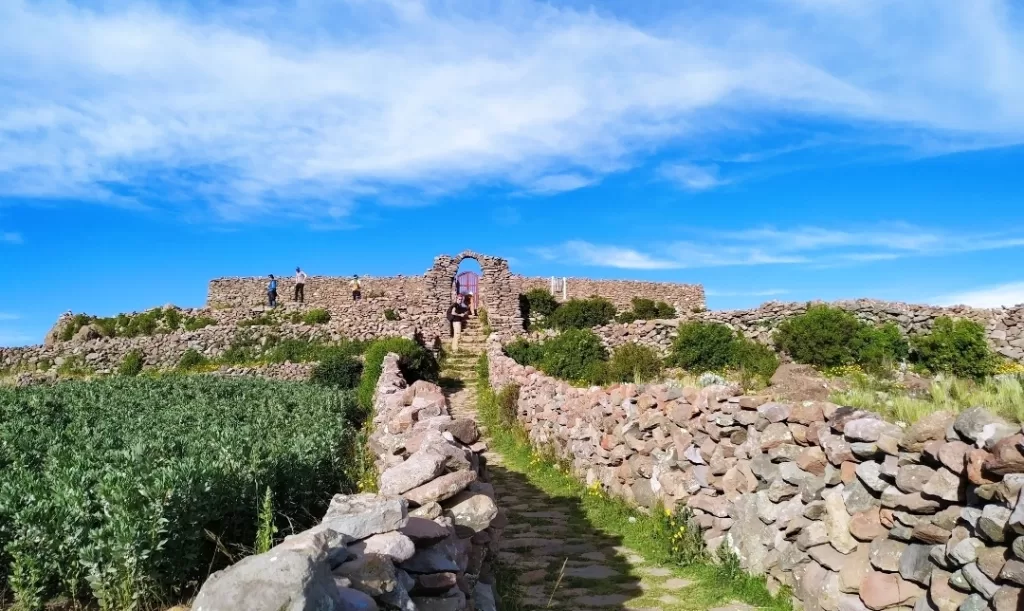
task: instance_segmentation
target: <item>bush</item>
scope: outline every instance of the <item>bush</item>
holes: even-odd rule
[[[163,318],[167,329],[171,330],[175,330],[179,329],[182,323],[182,317],[180,313],[176,308],[168,307],[163,311]]]
[[[615,317],[616,309],[614,305],[606,299],[598,297],[581,300],[576,299],[570,300],[559,306],[546,320],[549,325],[559,330],[576,329],[586,329],[607,324]]]
[[[648,347],[633,343],[628,343],[615,348],[607,368],[607,378],[613,382],[632,382],[651,381],[656,379],[661,375],[663,368],[663,363],[655,351]]]
[[[144,362],[142,354],[137,350],[133,350],[125,356],[118,368],[118,374],[125,376],[136,376],[143,370]]]
[[[331,320],[331,315],[326,309],[319,308],[308,310],[303,317],[303,322],[308,325],[316,325],[325,324]]]
[[[165,608],[169,601],[189,598],[190,587],[231,561],[225,554],[251,548],[258,535],[261,498],[271,489],[278,526],[289,533],[315,524],[336,491],[353,492],[348,469],[356,443],[352,430],[345,426],[346,400],[342,393],[305,384],[251,379],[228,379],[203,376],[175,376],[157,379],[112,377],[92,382],[65,382],[54,386],[0,389],[0,539],[0,591],[9,586],[20,608],[41,608],[46,601],[64,597],[71,607],[114,609]]]
[[[670,364],[697,372],[712,371],[722,371],[735,363],[735,346],[736,338],[733,331],[724,324],[693,321],[680,324],[677,335],[673,342],[669,358]]]
[[[384,310],[384,316],[385,320],[390,321],[396,321],[400,320],[398,313],[393,309],[389,308]]]
[[[656,302],[649,299],[638,297],[634,297],[631,301],[631,310],[620,313],[616,318],[619,322],[627,323],[639,320],[669,319],[677,317],[675,308],[662,301]]]
[[[508,425],[517,423],[518,409],[518,401],[520,393],[520,387],[515,384],[511,384],[502,388],[497,397],[498,414],[502,424]]]
[[[535,366],[539,365],[544,351],[542,344],[530,342],[524,338],[520,337],[505,345],[504,350],[507,355],[518,363],[525,366]]]
[[[858,364],[870,369],[884,369],[906,358],[909,346],[895,325],[871,326],[857,319],[853,314],[842,309],[825,305],[810,306],[805,313],[784,321],[777,327],[773,340],[778,349],[790,355],[795,361],[821,368]]]
[[[935,320],[931,333],[914,336],[911,341],[913,348],[913,360],[933,372],[943,372],[966,378],[980,379],[993,374],[999,361],[988,347],[985,337],[985,329],[981,324],[965,319],[954,320],[948,317],[940,317]]]
[[[773,350],[767,346],[744,337],[737,336],[733,348],[734,356],[732,365],[740,371],[744,378],[749,377],[759,379],[763,384],[767,384],[779,366],[779,359]],[[745,379],[744,386],[749,386]]]
[[[280,324],[278,320],[274,318],[271,314],[263,313],[253,318],[244,320],[238,322],[238,326],[242,327],[259,326],[276,326]]]
[[[178,370],[184,372],[197,370],[203,367],[209,363],[208,359],[196,350],[189,348],[180,358],[177,367]]]
[[[545,317],[550,315],[560,306],[556,299],[548,290],[537,288],[520,295],[520,306],[523,319],[527,321],[533,316]]]
[[[594,376],[597,372],[593,363],[607,360],[607,353],[599,338],[590,330],[570,329],[543,343],[543,355],[539,364],[541,369],[550,375],[574,382],[596,383]]]
[[[313,369],[310,378],[312,382],[320,385],[346,389],[352,389],[358,386],[363,369],[363,364],[351,356],[336,352],[325,355]]]
[[[195,331],[216,324],[216,320],[207,316],[198,316],[196,317],[189,317],[184,320],[184,329],[187,331]]]
[[[382,338],[371,343],[365,353],[363,371],[358,389],[358,403],[365,415],[369,415],[373,408],[373,395],[377,381],[381,373],[384,356],[392,352],[398,354],[400,358],[399,364],[407,382],[412,383],[421,379],[436,382],[439,374],[439,366],[433,354],[415,341],[405,338]]]

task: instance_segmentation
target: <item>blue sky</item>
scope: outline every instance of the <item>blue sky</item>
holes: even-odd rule
[[[170,303],[200,305],[210,276],[288,273],[297,263],[313,274],[421,274],[435,255],[469,249],[510,257],[514,271],[526,274],[703,282],[712,308],[750,307],[767,300],[866,297],[942,304],[1011,305],[1024,299],[1024,4],[1005,0],[915,3],[880,0],[822,0],[535,2],[524,0],[299,0],[280,2],[7,1],[0,3],[0,260],[7,285],[0,307],[0,346],[38,342],[60,311],[108,314]]]

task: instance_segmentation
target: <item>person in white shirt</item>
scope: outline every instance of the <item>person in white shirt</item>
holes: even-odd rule
[[[293,301],[304,303],[304,286],[308,275],[298,267],[296,269],[294,293]]]

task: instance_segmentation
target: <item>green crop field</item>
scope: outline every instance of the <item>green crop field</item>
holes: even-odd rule
[[[347,424],[346,412],[353,403],[350,393],[306,384],[194,376],[157,378],[118,378],[21,389],[0,389],[0,607],[5,601],[30,610],[54,600],[94,602],[104,609],[148,608],[188,599],[210,572],[251,551],[257,538],[260,508],[269,489],[279,537],[317,522],[333,492],[352,490],[350,467],[358,433]]]

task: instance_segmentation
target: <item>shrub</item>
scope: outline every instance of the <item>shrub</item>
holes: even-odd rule
[[[308,325],[316,325],[325,324],[331,320],[331,315],[326,309],[319,308],[308,310],[303,317],[303,322]]]
[[[906,360],[909,354],[909,343],[894,323],[889,322],[878,326],[863,325],[857,335],[854,348],[856,363],[869,370],[878,371],[885,371],[890,370],[898,363]]]
[[[732,330],[724,324],[693,321],[682,323],[678,329],[677,336],[673,342],[669,358],[671,364],[689,370],[702,372],[707,371],[721,371],[734,364],[736,356],[734,346],[736,339]]]
[[[384,310],[384,316],[385,320],[390,321],[398,321],[400,318],[398,314],[394,309],[389,308]]]
[[[732,365],[739,369],[744,378],[750,377],[758,379],[766,385],[779,367],[779,357],[767,346],[744,337],[737,336],[733,348],[734,356]],[[746,380],[743,386],[749,386]]]
[[[823,305],[810,306],[805,313],[783,321],[778,327],[773,338],[776,347],[790,355],[795,361],[821,368],[828,368],[857,364],[869,369],[886,369],[907,357],[908,345],[896,326],[890,323],[878,326],[869,325],[859,320],[851,313],[840,308]]]
[[[271,315],[267,313],[263,313],[255,317],[238,322],[238,326],[242,327],[257,326],[274,326],[279,325],[279,322]]]
[[[966,378],[980,379],[992,374],[997,366],[997,359],[988,346],[985,339],[985,329],[981,324],[965,319],[954,320],[948,317],[940,317],[935,320],[931,333],[913,336],[912,341],[914,361],[933,372],[943,372]]]
[[[318,385],[349,389],[355,388],[359,383],[363,368],[363,364],[358,360],[350,356],[335,352],[327,355],[313,368],[310,380]]]
[[[543,343],[543,355],[539,364],[541,369],[550,375],[571,381],[594,383],[593,376],[596,372],[592,363],[607,360],[607,353],[599,338],[590,330],[570,329]]]
[[[164,309],[163,313],[163,317],[166,328],[170,330],[175,330],[179,329],[182,323],[182,317],[180,312],[175,308],[169,307]]]
[[[518,363],[525,366],[537,366],[543,356],[544,349],[542,344],[530,342],[524,338],[520,337],[505,345],[504,349],[506,354]]]
[[[520,304],[523,318],[528,321],[533,316],[545,317],[550,315],[560,306],[556,299],[548,290],[537,288],[531,290],[524,294],[520,295]]]
[[[198,316],[196,317],[189,317],[184,320],[184,329],[187,331],[195,331],[216,324],[216,320],[207,316]]]
[[[656,302],[650,299],[635,297],[631,300],[631,309],[621,313],[615,318],[620,322],[628,323],[637,320],[648,320],[676,318],[676,309],[663,301]]]
[[[72,318],[64,323],[60,330],[59,339],[63,341],[70,341],[81,328],[91,323],[94,319],[94,318],[84,314],[75,314]]]
[[[663,363],[655,351],[648,347],[633,343],[627,343],[615,349],[608,364],[607,373],[609,380],[615,382],[631,382],[650,381],[659,377],[663,369]]]
[[[197,370],[203,367],[209,363],[208,359],[196,350],[191,348],[190,347],[180,358],[177,367],[178,370],[184,372]]]
[[[137,350],[133,350],[125,356],[118,368],[118,374],[125,376],[135,376],[142,372],[144,364],[143,355]]]
[[[502,388],[497,396],[498,414],[502,424],[513,424],[517,422],[518,408],[518,401],[520,393],[520,387],[515,384],[511,384]]]
[[[48,600],[64,597],[68,608],[136,609],[165,608],[170,600],[188,598],[190,587],[231,561],[221,552],[250,548],[257,537],[261,496],[271,489],[277,525],[297,531],[316,523],[336,491],[353,491],[348,472],[356,439],[343,420],[347,409],[345,394],[304,384],[251,379],[227,379],[204,376],[173,376],[159,379],[113,377],[91,382],[67,382],[48,387],[0,388],[0,562],[0,590],[11,589],[20,607],[39,608]]]
[[[392,352],[398,354],[400,358],[399,364],[406,379],[410,384],[421,379],[436,381],[439,373],[439,366],[433,354],[415,341],[405,338],[382,338],[371,343],[365,353],[363,371],[358,389],[358,403],[365,415],[371,414],[373,406],[373,395],[377,381],[381,373],[384,356]]]
[[[549,325],[559,330],[576,329],[587,329],[606,324],[614,318],[616,313],[615,306],[606,299],[598,297],[581,300],[576,299],[570,300],[559,306],[546,320]]]

